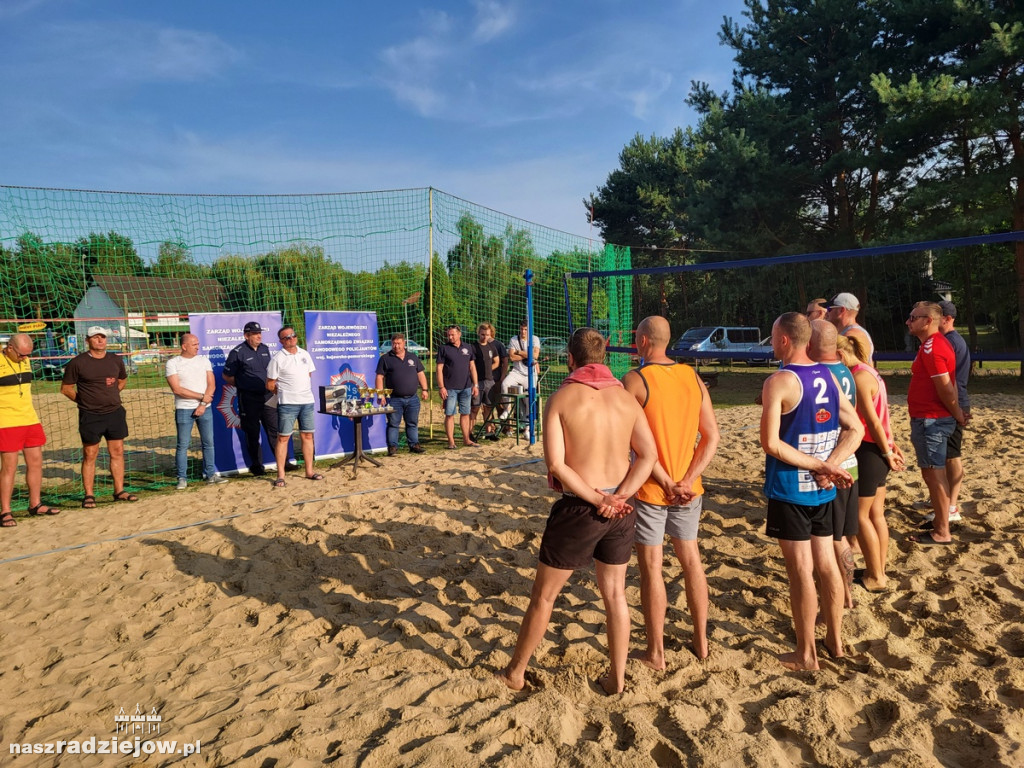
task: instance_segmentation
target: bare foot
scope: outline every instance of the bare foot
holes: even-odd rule
[[[788,652],[790,653],[779,654],[778,658],[785,668],[796,671],[819,670],[817,659],[814,655],[809,660],[795,652]]]
[[[695,634],[692,640],[691,646],[694,653],[699,660],[703,660],[707,658],[709,654],[709,650],[708,641],[706,635],[699,636]]]
[[[606,695],[613,695],[621,693],[624,691],[624,683],[620,685],[612,679],[610,674],[606,674],[598,679],[599,684]]]
[[[862,579],[861,583],[865,590],[871,593],[881,593],[887,591],[887,579],[880,580],[869,577],[865,575]]]
[[[837,638],[836,639],[826,636],[824,643],[825,650],[832,659],[839,659],[845,656],[844,648],[841,640]]]
[[[525,685],[525,678],[520,678],[516,681],[510,676],[508,668],[506,668],[501,671],[494,673],[494,677],[506,685],[510,689],[514,691],[521,691]]]
[[[655,671],[663,671],[667,668],[663,655],[656,655],[649,651],[635,651],[630,653],[630,657],[636,659],[649,668]]]

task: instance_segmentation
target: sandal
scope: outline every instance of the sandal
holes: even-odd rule
[[[85,495],[82,502],[82,508],[89,509],[94,509],[96,506],[96,498],[92,495]]]
[[[319,481],[324,479],[323,475],[319,473],[313,473],[315,474],[306,477],[307,480],[315,481]]]
[[[113,498],[115,502],[134,502],[138,501],[138,497],[125,490],[121,490],[123,491],[113,494]]]
[[[40,503],[33,507],[28,507],[28,514],[32,516],[54,516],[60,514],[61,510],[59,508],[51,507],[42,503]]]
[[[272,484],[272,487],[277,488],[281,488],[286,487],[286,483],[284,479],[275,479]]]
[[[16,527],[17,523],[13,516],[9,511],[4,513],[0,514],[0,527]]]

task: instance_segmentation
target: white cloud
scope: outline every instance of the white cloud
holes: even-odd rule
[[[475,27],[473,33],[473,39],[479,43],[488,42],[500,36],[512,27],[515,18],[511,6],[503,5],[495,0],[475,0],[476,12]]]
[[[35,43],[41,60],[40,67],[63,75],[79,87],[93,85],[108,88],[121,82],[139,82],[162,81],[191,82],[212,77],[222,73],[241,58],[242,54],[215,34],[137,22],[79,22],[44,27]]]
[[[399,101],[411,105],[415,111],[424,116],[438,115],[445,101],[440,91],[432,84],[444,62],[450,55],[451,50],[448,39],[452,25],[450,18],[444,13],[431,13],[424,16],[428,32],[407,42],[385,48],[379,55],[384,68],[379,79],[395,96]]]
[[[46,4],[50,0],[3,0],[0,3],[0,18],[12,18],[32,11],[38,7]]]

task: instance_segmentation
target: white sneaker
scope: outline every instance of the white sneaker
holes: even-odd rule
[[[958,509],[956,512],[950,513],[949,518],[949,522],[959,522],[963,519],[961,514]],[[930,513],[923,518],[927,522],[932,522],[935,517],[935,513]]]
[[[208,485],[212,485],[223,484],[229,482],[227,478],[222,476],[216,473],[215,475],[207,479],[206,482]]]
[[[179,479],[176,486],[176,490],[183,490],[188,488],[188,484],[186,479]]]

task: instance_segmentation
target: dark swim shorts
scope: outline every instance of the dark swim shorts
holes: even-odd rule
[[[632,553],[636,516],[635,510],[620,518],[605,518],[598,515],[595,507],[574,497],[561,497],[552,507],[541,543],[539,557],[541,563],[557,569],[570,570],[587,566],[593,559],[609,565],[628,564]]]
[[[767,508],[766,535],[779,539],[795,541],[808,541],[812,536],[821,537],[833,537],[832,501],[812,506],[800,505],[785,501],[769,498]]]

